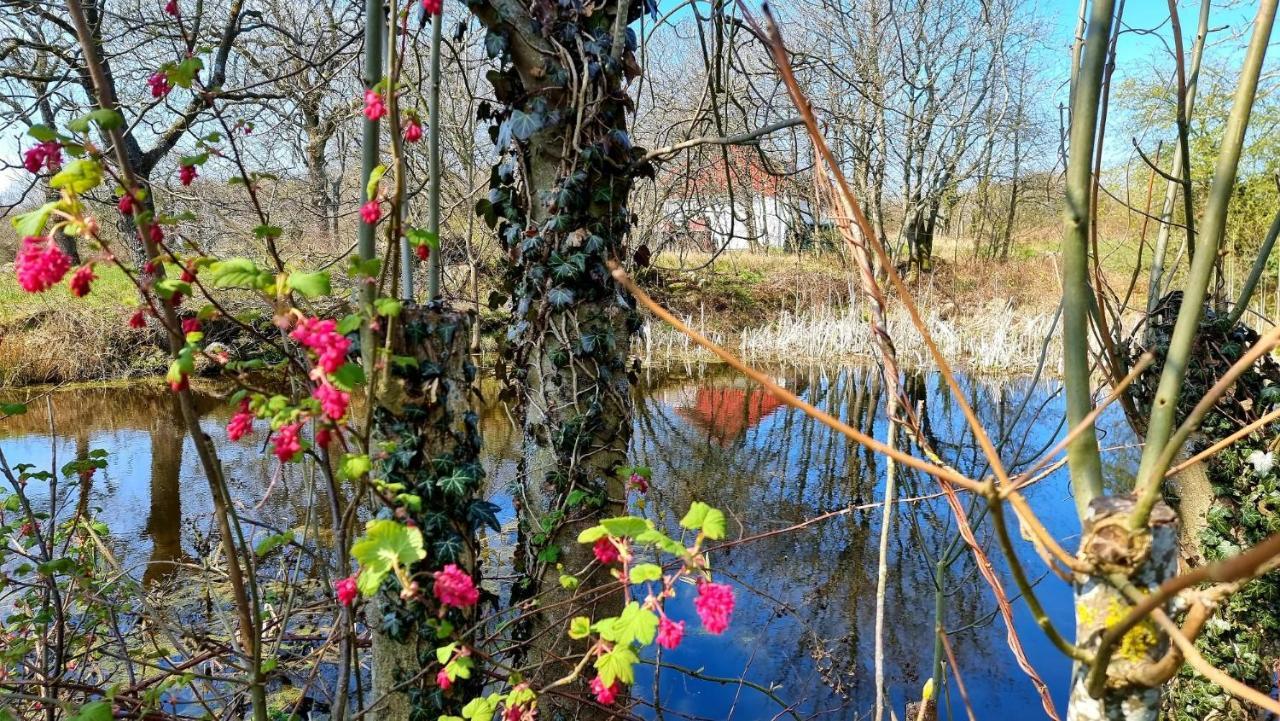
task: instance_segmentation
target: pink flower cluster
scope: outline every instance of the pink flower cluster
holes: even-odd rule
[[[320,402],[323,413],[330,419],[334,421],[339,421],[345,416],[350,400],[350,394],[339,389],[327,383],[320,383],[313,392],[313,397]]]
[[[592,549],[596,559],[603,565],[609,565],[617,561],[620,556],[619,550],[611,540],[607,537],[602,537],[595,542]]]
[[[611,705],[615,702],[617,697],[621,690],[621,684],[616,680],[610,685],[606,687],[601,679],[598,675],[592,679],[590,683],[591,690],[598,702],[603,705]]]
[[[169,0],[164,7],[164,12],[173,17],[178,17],[179,11],[177,0]]]
[[[24,152],[24,167],[31,173],[38,173],[42,167],[51,172],[58,170],[62,161],[62,147],[56,140],[48,140],[40,143]]]
[[[336,321],[331,319],[303,318],[291,334],[292,338],[317,354],[316,364],[324,373],[331,374],[336,372],[343,364],[351,342],[336,331]]]
[[[131,194],[127,193],[121,196],[118,202],[118,209],[121,214],[126,215],[132,214],[134,207],[134,199]]]
[[[370,120],[376,121],[385,116],[387,109],[382,96],[374,90],[370,89],[365,91],[364,96],[364,100],[365,104],[364,111],[365,116]]]
[[[166,75],[163,71],[157,71],[150,76],[147,81],[152,97],[157,99],[165,97],[172,89]]]
[[[446,691],[450,689],[452,685],[452,682],[448,675],[447,671],[442,667],[437,673],[436,680],[438,685],[442,690]]]
[[[465,608],[474,605],[479,600],[479,592],[470,576],[459,568],[456,564],[448,564],[440,571],[435,572],[433,591],[436,598],[444,605],[459,608]]]
[[[76,297],[83,297],[90,292],[92,282],[98,278],[94,272],[92,263],[80,266],[72,275],[70,282],[70,287],[72,294]]]
[[[31,236],[23,237],[21,247],[15,260],[15,268],[20,286],[27,292],[42,292],[60,281],[71,267],[71,259],[51,239]]]
[[[733,610],[735,601],[733,591],[729,585],[708,582],[704,582],[698,585],[698,596],[693,603],[704,627],[709,632],[716,635],[720,634],[728,628]]]
[[[355,575],[349,577],[343,578],[335,582],[335,588],[336,596],[340,604],[344,606],[350,606],[354,601],[358,594],[358,590]]]
[[[196,178],[198,174],[197,167],[194,165],[181,165],[179,171],[179,177],[180,181],[183,186],[189,186]]]
[[[371,225],[377,223],[381,215],[380,206],[378,200],[369,200],[360,207],[360,215],[363,222]]]
[[[670,650],[674,649],[680,644],[685,630],[685,621],[674,622],[664,615],[660,620],[657,636],[657,643],[664,648]]]
[[[293,423],[280,427],[273,439],[274,453],[281,463],[286,463],[292,460],[302,449],[300,437],[301,423]]]
[[[237,411],[232,417],[227,426],[227,432],[229,440],[233,441],[237,441],[249,434],[252,430],[252,425],[255,417],[250,408],[250,401],[246,398],[241,400]]]
[[[192,316],[184,319],[181,322],[181,327],[184,334],[196,333],[201,332],[203,326],[197,317]]]
[[[423,133],[421,125],[412,118],[406,118],[403,129],[403,137],[406,142],[415,143],[422,139]]]
[[[443,0],[422,0],[422,6],[425,12],[431,15],[436,15],[440,14],[442,10]]]

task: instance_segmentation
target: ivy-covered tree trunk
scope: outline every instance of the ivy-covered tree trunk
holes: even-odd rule
[[[437,684],[437,648],[448,645],[450,629],[460,632],[474,625],[478,607],[441,613],[429,588],[432,574],[451,563],[478,580],[476,538],[482,525],[497,529],[496,506],[478,498],[484,475],[479,456],[481,444],[478,416],[471,404],[476,372],[468,351],[471,317],[434,302],[424,307],[406,306],[392,325],[393,370],[385,387],[378,389],[381,404],[374,412],[375,490],[393,503],[396,516],[421,530],[426,556],[410,569],[419,599],[401,600],[399,585],[389,580],[368,608],[368,621],[373,631],[373,702],[379,704],[372,717],[418,721],[433,721],[443,714],[457,714],[463,701],[475,695],[478,673],[470,680],[458,680],[447,693]]]
[[[627,203],[634,178],[652,172],[642,162],[643,150],[630,145],[626,114],[633,108],[625,84],[640,71],[634,60],[635,36],[627,26],[644,8],[639,2],[525,3],[508,0],[471,0],[471,7],[488,29],[486,48],[502,62],[502,71],[489,74],[500,108],[482,111],[501,154],[492,174],[490,195],[477,208],[499,235],[509,261],[505,278],[513,316],[501,367],[511,396],[522,409],[525,469],[520,520],[529,586],[521,592],[569,593],[555,583],[557,562],[575,573],[591,562],[591,550],[575,542],[577,531],[622,501],[625,492],[618,472],[625,466],[632,422],[631,382],[625,365],[632,335],[639,328],[633,300],[613,282],[604,261],[624,258],[631,213]],[[531,663],[549,678],[567,673],[555,646],[565,639],[554,632],[532,636],[552,642],[532,649]],[[540,606],[553,606],[556,597],[541,596]],[[535,626],[557,619],[535,619]],[[593,586],[588,577],[579,591]]]

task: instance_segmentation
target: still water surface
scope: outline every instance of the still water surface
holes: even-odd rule
[[[691,629],[655,684],[652,664],[640,669],[635,690],[647,702],[657,696],[668,715],[703,719],[852,718],[868,714],[872,704],[874,604],[884,461],[721,369],[695,368],[646,375],[638,391],[633,460],[653,467],[654,483],[644,512],[670,527],[693,499],[726,510],[732,536],[781,531],[719,555],[716,568],[740,588],[731,632],[716,638]],[[96,447],[108,450],[110,465],[85,489],[112,531],[120,559],[153,589],[172,587],[211,529],[209,489],[163,385],[64,391],[52,395],[53,433],[44,400],[34,403],[30,413],[0,422],[0,446],[10,463],[60,464]],[[901,479],[901,498],[927,497],[900,504],[891,538],[886,631],[889,684],[899,717],[908,696],[914,697],[932,671],[936,561],[956,540],[954,517],[930,480],[907,471]],[[992,595],[979,578],[969,555],[962,552],[945,577],[945,623],[977,718],[1042,718],[1040,699],[1009,651]],[[1061,436],[1062,401],[1057,384],[963,379],[963,390],[992,434],[1007,466],[1014,470],[1032,463]],[[295,469],[283,471],[261,444],[219,442],[229,481],[245,515],[277,529],[296,527],[311,513],[324,513]],[[875,371],[861,368],[794,368],[776,370],[775,377],[802,398],[878,438],[884,438],[883,399]],[[926,375],[913,379],[935,447],[954,466],[974,476],[987,472],[985,462],[939,377]],[[511,490],[516,471],[517,437],[504,410],[489,406],[482,415],[490,499],[503,508],[504,528],[511,528]],[[1015,601],[1017,627],[1030,661],[1048,683],[1059,711],[1065,710],[1069,664],[1046,642],[1021,604]],[[1064,471],[1030,488],[1029,498],[1051,531],[1070,549],[1079,535]],[[1028,545],[1020,548],[1048,611],[1069,636],[1072,625],[1070,589],[1045,570]],[[1111,411],[1099,423],[1113,477],[1123,477],[1135,463],[1123,418]],[[205,398],[205,428],[221,440],[229,408]],[[952,689],[942,695],[943,719],[964,717],[960,696]],[[783,530],[817,515],[852,507],[856,510],[799,529]],[[682,594],[673,616],[695,618],[688,596]],[[490,538],[496,564],[512,534]],[[984,525],[977,534],[998,558]]]

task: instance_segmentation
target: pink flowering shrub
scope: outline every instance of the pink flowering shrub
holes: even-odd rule
[[[466,608],[474,605],[479,600],[479,592],[470,576],[459,568],[456,564],[448,564],[441,571],[437,571],[434,575],[433,593],[437,600],[444,605],[459,608]]]
[[[51,238],[28,237],[24,237],[15,261],[15,268],[19,284],[26,292],[43,292],[60,281],[70,269],[71,263],[70,257],[58,248]]]

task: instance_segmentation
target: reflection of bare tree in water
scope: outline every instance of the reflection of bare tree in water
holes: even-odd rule
[[[870,652],[879,511],[869,502],[881,498],[883,473],[875,455],[789,407],[764,413],[744,381],[712,372],[697,378],[661,378],[641,391],[648,400],[637,408],[634,458],[654,468],[656,508],[679,508],[697,498],[737,515],[748,533],[769,532],[829,512],[850,509],[843,516],[794,532],[758,539],[720,559],[719,572],[734,576],[754,598],[742,606],[742,624],[761,636],[761,648],[772,649],[770,679],[787,678],[787,702],[818,703],[812,711],[831,710],[833,690],[855,712],[867,709],[870,699]],[[976,577],[972,557],[958,539],[954,519],[941,499],[906,501],[892,535],[887,644],[893,663],[891,688],[915,688],[933,673],[930,650],[934,642],[935,588],[945,602],[944,625],[958,654],[995,677],[1003,674],[1002,646],[987,629],[996,605]],[[1057,425],[1038,424],[1044,412],[1056,412],[1057,391],[1035,383],[991,383],[966,380],[965,396],[990,428],[999,428],[995,441],[1011,467],[1021,466],[1039,456],[1058,434]],[[882,385],[874,369],[787,369],[777,373],[791,391],[869,435],[883,435]],[[908,375],[905,386],[931,442],[951,465],[979,477],[986,472],[986,459],[936,376]],[[901,497],[909,498],[935,493],[936,485],[904,471]],[[718,419],[704,412],[714,405],[727,417]],[[742,392],[711,394],[708,387]],[[975,506],[969,516],[977,522],[981,515]]]
[[[167,413],[159,413],[152,417],[149,429],[151,456],[150,489],[150,508],[144,532],[152,539],[153,549],[142,580],[147,586],[172,579],[179,563],[185,558],[182,549],[180,479],[185,431],[181,425],[176,405]]]

